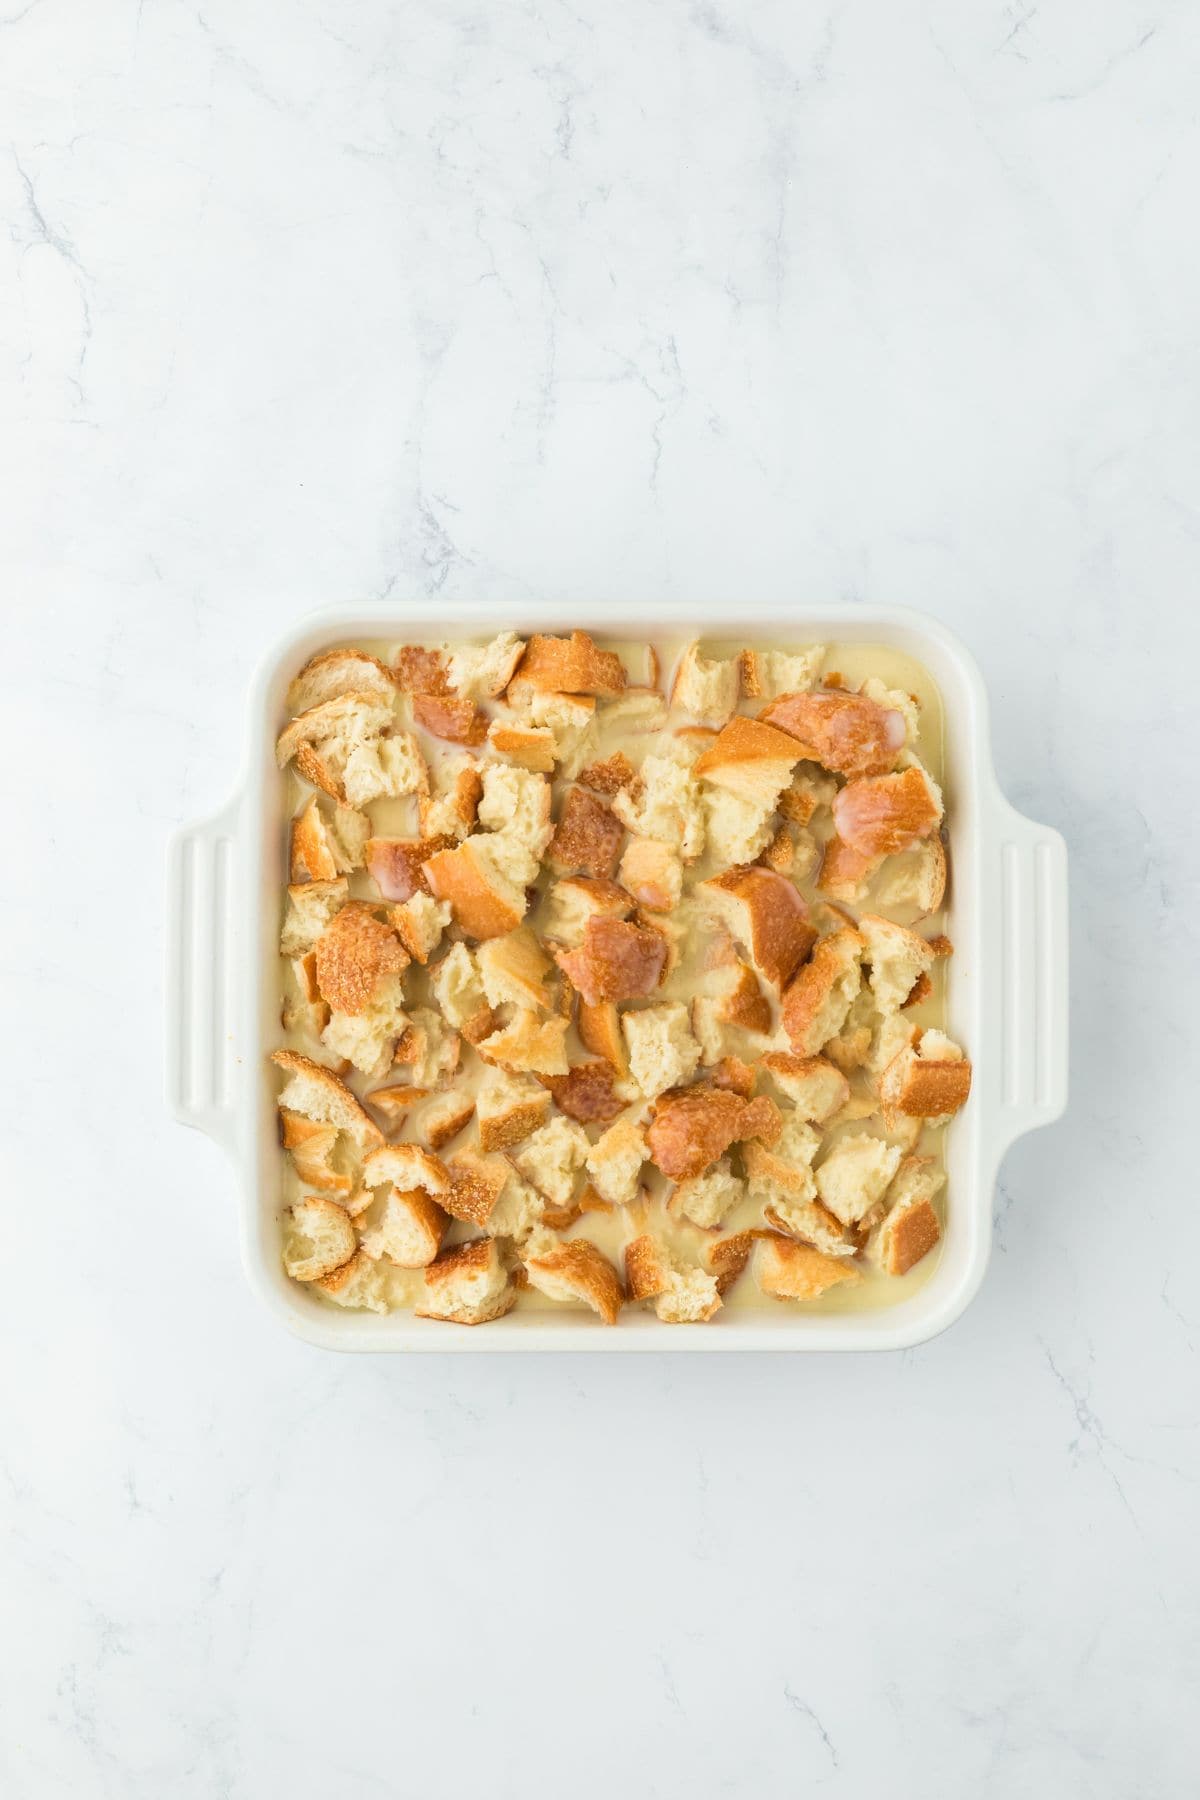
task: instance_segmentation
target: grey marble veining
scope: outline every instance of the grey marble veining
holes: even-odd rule
[[[8,996],[0,1670],[0,1787],[15,1800],[239,1800],[404,1794],[793,1796],[1188,1797],[1197,1771],[1198,1221],[1192,1148],[1197,1062],[1196,668],[1200,665],[1200,265],[1194,228],[1200,23],[1184,3],[596,4],[10,0],[1,14],[0,375],[6,475],[0,539],[9,610],[3,966]],[[484,596],[502,619],[525,596],[889,601],[928,607],[967,639],[990,682],[997,770],[1016,805],[1063,830],[1072,852],[1073,1098],[1066,1120],[1010,1152],[996,1194],[996,1254],[982,1295],[954,1331],[918,1351],[879,1359],[337,1360],[288,1341],[257,1310],[238,1268],[230,1172],[213,1146],[171,1125],[160,1106],[163,841],[169,828],[222,802],[237,776],[249,672],[283,624],[335,599]]]

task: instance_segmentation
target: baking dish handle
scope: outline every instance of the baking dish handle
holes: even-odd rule
[[[239,798],[212,818],[180,830],[171,837],[168,852],[166,1009],[166,1088],[168,1104],[178,1121],[207,1133],[232,1153],[236,1148],[233,1066],[236,1048],[234,928],[238,914],[237,893],[241,803]]]
[[[1068,874],[1066,845],[1060,834],[1019,814],[1004,801],[997,822],[998,866],[994,869],[1001,918],[998,1011],[1001,1023],[997,1117],[1001,1152],[1025,1132],[1058,1119],[1066,1107],[1068,1087]]]

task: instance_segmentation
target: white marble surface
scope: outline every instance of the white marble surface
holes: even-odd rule
[[[1187,1797],[1197,1791],[1197,1251],[1194,1149],[1197,990],[1196,671],[1200,646],[1200,267],[1195,228],[1200,20],[1187,0],[529,3],[480,0],[7,0],[0,23],[2,561],[7,602],[5,1247],[0,1788],[11,1800],[516,1795]],[[1073,858],[1073,1101],[1066,1121],[1011,1153],[997,1194],[997,1254],[980,1300],[944,1339],[895,1359],[342,1360],[287,1341],[255,1308],[236,1262],[231,1175],[214,1146],[171,1125],[160,1104],[162,851],[168,828],[221,802],[235,780],[249,670],[283,623],[334,599],[441,592],[488,596],[506,620],[525,594],[835,598],[925,605],[968,639],[994,689],[997,768],[1014,801],[1065,831]]]

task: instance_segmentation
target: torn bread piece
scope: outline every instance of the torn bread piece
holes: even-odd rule
[[[521,1143],[548,1120],[552,1095],[532,1077],[512,1074],[498,1067],[487,1070],[477,1098],[476,1111],[480,1147],[486,1152],[505,1150]]]
[[[370,835],[370,823],[365,814],[336,802],[329,814],[322,811],[315,793],[292,823],[291,834],[289,878],[292,883],[333,879],[362,866],[366,843]]]
[[[782,1116],[780,1127],[773,1143],[749,1142],[743,1147],[743,1161],[750,1198],[763,1203],[808,1202],[815,1197],[816,1190],[811,1165],[822,1143],[819,1134],[794,1111]]]
[[[470,1149],[463,1149],[448,1164],[451,1180],[450,1190],[444,1201],[446,1208],[454,1217],[487,1231],[490,1236],[522,1240],[543,1221],[546,1210],[546,1198],[528,1183],[504,1156],[480,1155]]]
[[[433,1088],[443,1084],[457,1070],[461,1057],[461,1040],[458,1034],[448,1026],[443,1016],[431,1008],[417,1007],[412,1009],[408,1026],[396,1048],[395,1062],[409,1069],[409,1078],[416,1085]]]
[[[947,877],[947,856],[941,838],[934,832],[907,852],[902,853],[887,862],[881,874],[876,894],[877,904],[888,907],[910,907],[923,917],[939,911],[944,899]]]
[[[679,852],[685,862],[697,860],[704,848],[705,819],[699,786],[685,764],[668,755],[650,754],[644,759],[635,782],[615,795],[612,810],[627,828],[639,836],[657,839]]]
[[[546,859],[550,866],[564,874],[580,874],[602,879],[610,878],[614,873],[625,833],[624,827],[612,810],[585,787],[576,786],[568,789],[563,801],[560,817],[546,850]]]
[[[394,672],[397,688],[412,695],[448,695],[450,691],[446,659],[444,651],[415,645],[401,645],[395,653]]]
[[[389,921],[410,959],[424,966],[439,944],[451,917],[449,903],[436,901],[426,893],[418,891],[407,901],[392,908],[388,914]]]
[[[564,1206],[572,1197],[579,1172],[584,1168],[591,1146],[581,1126],[561,1117],[554,1117],[532,1134],[511,1159],[522,1175],[555,1205]]]
[[[327,1298],[339,1306],[385,1314],[390,1310],[392,1301],[387,1262],[372,1260],[360,1246],[348,1261],[327,1275],[317,1278],[313,1285]]]
[[[747,1101],[733,1091],[702,1084],[670,1090],[656,1099],[652,1121],[646,1133],[648,1155],[662,1173],[676,1182],[703,1173],[736,1142],[760,1137],[770,1143],[778,1138],[782,1122],[778,1107],[766,1096]]]
[[[316,1121],[329,1123],[346,1132],[362,1152],[383,1142],[383,1133],[352,1092],[332,1070],[295,1051],[283,1050],[272,1053],[271,1060],[288,1078],[276,1102],[282,1111],[290,1111]]]
[[[565,1076],[546,1076],[542,1078],[561,1112],[580,1123],[608,1123],[622,1111],[627,1102],[615,1092],[615,1071],[605,1058],[572,1064]]]
[[[555,881],[548,890],[540,916],[540,927],[544,938],[573,949],[582,943],[589,920],[600,917],[626,919],[634,908],[634,897],[619,884],[611,880],[577,876]]]
[[[753,801],[723,788],[706,785],[702,793],[705,817],[705,836],[708,853],[721,864],[735,866],[750,863],[764,854],[773,839],[775,808],[774,800]]]
[[[380,1078],[390,1065],[409,1027],[400,975],[391,975],[384,978],[366,1003],[352,1012],[333,1008],[321,1033],[321,1044],[340,1059],[374,1080]]]
[[[564,1304],[577,1303],[591,1308],[608,1325],[615,1325],[625,1297],[619,1275],[599,1249],[587,1239],[565,1241],[553,1238],[547,1231],[535,1235],[523,1252],[523,1264],[531,1286],[551,1300]]]
[[[294,759],[298,773],[342,803],[357,809],[380,797],[395,798],[424,791],[428,782],[426,764],[412,733],[392,731],[392,704],[359,694],[348,694],[315,707],[292,721],[277,741],[277,758],[281,767]]]
[[[567,1075],[568,1067],[565,1045],[567,1021],[561,1017],[542,1019],[532,1010],[519,1008],[505,1025],[477,1043],[476,1048],[482,1057],[514,1071],[543,1075]]]
[[[513,879],[534,880],[536,869],[555,831],[551,821],[551,784],[547,778],[514,765],[494,763],[484,766],[482,777],[483,790],[478,810],[478,822],[495,835],[512,839],[524,847],[533,863],[533,871],[520,878],[514,871]]]
[[[635,1302],[651,1300],[658,1318],[665,1323],[697,1323],[710,1321],[722,1304],[716,1278],[704,1270],[688,1267],[675,1259],[666,1246],[649,1234],[642,1234],[629,1242],[625,1249],[626,1285],[630,1299]]]
[[[444,837],[458,842],[474,829],[483,788],[481,768],[475,758],[467,754],[445,757],[433,772],[433,794],[419,797],[418,804],[421,833],[424,838]]]
[[[840,1031],[851,1005],[861,988],[861,959],[866,941],[854,927],[846,926],[819,940],[809,961],[800,968],[783,992],[781,1021],[797,1055],[814,1056]]]
[[[349,900],[349,883],[344,877],[330,880],[317,880],[289,885],[287,889],[287,904],[280,939],[280,954],[290,958],[299,958],[311,951],[336,914]]]
[[[859,919],[858,928],[867,942],[862,961],[868,970],[868,981],[877,1008],[883,1014],[894,1013],[906,1005],[914,989],[923,978],[927,979],[937,954],[936,950],[916,933],[881,916],[865,913]]]
[[[454,649],[449,658],[448,675],[450,684],[462,698],[472,700],[497,698],[509,684],[525,651],[525,643],[512,631],[499,634],[482,647],[467,645]]]
[[[618,1008],[610,1001],[591,1006],[580,999],[576,1019],[579,1036],[585,1048],[611,1065],[618,1079],[625,1080],[629,1074],[628,1055]]]
[[[507,935],[490,939],[480,945],[476,958],[485,996],[490,1006],[497,1007],[508,1004],[527,1009],[545,1009],[551,1004],[545,978],[553,965],[528,926],[522,926]]]
[[[824,646],[813,646],[799,653],[790,653],[774,650],[758,651],[745,649],[739,657],[742,691],[747,698],[770,698],[778,694],[793,692],[811,687],[816,680],[826,654]]]
[[[401,975],[411,960],[395,931],[377,918],[372,904],[353,900],[340,907],[314,946],[316,982],[321,995],[333,1010],[351,1014],[365,1013],[378,995],[387,978]]]
[[[363,1184],[372,1188],[389,1185],[403,1191],[420,1189],[441,1201],[449,1191],[450,1178],[447,1166],[435,1155],[420,1146],[410,1143],[380,1145],[366,1156],[363,1166]]]
[[[640,1172],[647,1156],[645,1133],[637,1119],[629,1114],[615,1121],[589,1149],[585,1160],[587,1171],[596,1190],[602,1199],[613,1205],[629,1205],[637,1198]]]
[[[535,634],[530,637],[524,654],[508,687],[510,702],[517,704],[534,692],[597,696],[611,696],[621,693],[627,685],[627,675],[619,655],[600,650],[588,633],[577,630],[568,638]]]
[[[430,892],[429,887],[423,872],[423,864],[440,851],[455,848],[457,840],[453,834],[438,834],[431,837],[409,838],[371,837],[365,847],[365,860],[368,873],[378,888],[382,899],[391,902],[405,902],[416,892]]]
[[[489,719],[473,702],[452,697],[414,694],[411,702],[414,721],[431,735],[443,741],[474,747],[483,743],[488,733]]]
[[[553,733],[548,727],[508,723],[496,719],[488,729],[488,741],[495,754],[531,772],[549,775],[553,772],[557,756],[557,744]]]
[[[390,1130],[398,1129],[414,1106],[429,1098],[432,1090],[410,1084],[390,1084],[373,1090],[365,1096],[367,1102],[383,1114]]]
[[[584,785],[610,798],[620,791],[633,785],[637,777],[637,771],[624,752],[617,751],[607,757],[587,765],[580,770],[578,780]]]
[[[438,1152],[464,1130],[475,1113],[477,1103],[471,1095],[463,1091],[450,1090],[437,1096],[421,1111],[418,1128],[432,1152]]]
[[[793,882],[765,868],[734,868],[699,884],[706,903],[721,918],[737,941],[747,950],[756,968],[778,990],[785,986],[818,940],[806,904]]]
[[[450,950],[430,972],[433,995],[446,1021],[470,1043],[475,1044],[490,1034],[495,1027],[495,1018],[485,992],[477,956],[465,943],[453,944]]]
[[[449,903],[456,923],[466,935],[480,941],[510,933],[522,922],[527,906],[527,882],[532,879],[518,842],[516,859],[509,854],[511,846],[505,843],[505,834],[489,833],[470,837],[453,850],[439,850],[422,865],[424,876],[434,896]]]
[[[713,1239],[704,1246],[704,1260],[706,1268],[715,1278],[718,1292],[723,1298],[747,1268],[756,1242],[765,1234],[760,1228],[752,1228]]]
[[[648,996],[661,984],[668,959],[668,945],[659,931],[610,917],[602,916],[589,919],[581,945],[575,950],[556,952],[556,962],[588,1006]]]
[[[349,1260],[357,1249],[357,1236],[353,1223],[344,1208],[335,1201],[319,1196],[306,1196],[293,1204],[288,1213],[289,1227],[285,1235],[284,1266],[289,1276],[298,1281],[311,1282],[331,1273]]]
[[[760,808],[773,809],[780,795],[790,784],[792,769],[803,753],[800,746],[788,734],[760,721],[737,715],[724,727],[713,744],[699,758],[694,766],[694,774]]]
[[[822,808],[830,808],[839,789],[837,780],[823,771],[814,763],[802,762],[794,770],[790,786],[779,796],[778,809],[785,819],[798,826],[807,826]]]
[[[784,1052],[770,1052],[761,1059],[762,1067],[801,1117],[807,1121],[824,1124],[850,1100],[850,1085],[845,1075],[831,1062],[820,1056],[800,1057]]]
[[[595,724],[597,704],[594,698],[585,695],[534,691],[525,692],[514,709],[517,722],[533,727],[549,729],[553,733],[558,771],[564,778],[573,779],[595,751]],[[507,696],[511,705],[514,690],[511,683]]]
[[[945,1173],[934,1158],[909,1155],[903,1158],[884,1197],[887,1210],[867,1245],[867,1256],[889,1276],[904,1275],[940,1241],[940,1225],[932,1202],[945,1183]]]
[[[668,912],[679,906],[682,897],[683,867],[678,855],[666,844],[656,839],[633,837],[625,848],[618,871],[621,884],[641,906],[651,911]]]
[[[959,1110],[969,1095],[973,1069],[960,1047],[939,1030],[929,1029],[922,1032],[914,1047],[904,1049],[886,1066],[880,1079],[881,1112],[886,1127],[890,1130],[906,1118],[945,1120]]]
[[[817,1199],[801,1200],[783,1194],[764,1203],[763,1216],[766,1226],[779,1233],[810,1245],[823,1254],[834,1257],[851,1257],[857,1253],[859,1239],[857,1234],[849,1230]]]
[[[446,1249],[425,1269],[423,1298],[416,1308],[416,1316],[472,1326],[492,1321],[506,1314],[516,1302],[516,1292],[498,1244],[495,1239],[488,1238]]]
[[[944,814],[941,796],[923,768],[911,765],[897,773],[854,779],[841,789],[832,805],[839,842],[876,864],[886,856],[905,851],[932,833]]]
[[[838,1140],[815,1171],[817,1192],[823,1204],[843,1225],[854,1226],[866,1218],[882,1198],[898,1169],[902,1154],[901,1149],[867,1133],[844,1136]]]
[[[707,726],[722,726],[730,717],[737,707],[740,685],[739,659],[705,659],[699,653],[699,640],[693,640],[683,651],[674,676],[670,699],[671,706],[680,709]]]
[[[601,704],[597,714],[597,724],[600,735],[610,738],[615,734],[644,736],[664,730],[668,720],[668,710],[666,702],[658,691],[644,687],[627,687],[619,697],[608,699]]]
[[[287,710],[294,716],[305,713],[326,702],[351,694],[371,696],[390,707],[396,691],[395,676],[384,663],[363,651],[352,649],[335,649],[313,657],[290,684],[286,697]]]
[[[384,1199],[377,1223],[363,1234],[362,1247],[366,1255],[376,1260],[384,1259],[403,1269],[421,1269],[432,1263],[438,1254],[449,1223],[449,1215],[428,1193],[420,1189],[404,1190],[392,1188]]]
[[[279,1109],[281,1143],[290,1156],[297,1177],[310,1186],[348,1199],[354,1188],[354,1177],[350,1171],[336,1166],[334,1159],[339,1150],[339,1128],[331,1123],[314,1120],[286,1109]]]
[[[762,1292],[777,1299],[803,1301],[816,1299],[829,1289],[843,1283],[857,1283],[863,1279],[861,1272],[846,1261],[827,1256],[805,1244],[789,1238],[770,1236],[759,1240],[753,1256],[754,1275]]]
[[[716,1229],[729,1212],[746,1198],[746,1184],[733,1174],[728,1157],[723,1157],[702,1173],[685,1178],[677,1183],[667,1203],[669,1212],[674,1216],[687,1219],[703,1229]]]
[[[285,1030],[299,1033],[318,1040],[329,1019],[330,1009],[321,998],[316,982],[314,951],[309,951],[305,955],[289,960],[290,980],[281,1008],[281,1022]]]
[[[690,1079],[699,1065],[702,1050],[691,1031],[688,1009],[680,1002],[669,1002],[623,1013],[620,1023],[626,1046],[630,1072],[640,1091],[649,1099],[654,1099],[666,1090]]]
[[[905,722],[906,734],[906,748],[914,747],[920,737],[922,704],[916,695],[903,690],[890,688],[879,677],[871,676],[862,681],[859,693],[884,709],[899,713]]]
[[[853,777],[884,775],[893,769],[906,742],[906,721],[900,712],[882,707],[865,695],[835,690],[785,694],[766,707],[759,717],[794,737],[802,746],[806,758],[837,774]]]

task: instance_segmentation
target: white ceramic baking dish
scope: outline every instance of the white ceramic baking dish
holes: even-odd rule
[[[990,755],[986,692],[974,660],[952,634],[928,616],[893,608],[801,608],[787,604],[711,608],[611,605],[586,616],[531,601],[515,617],[463,602],[441,600],[404,607],[350,607],[312,616],[279,642],[258,672],[250,694],[248,761],[239,789],[220,813],[175,835],[169,854],[166,1090],[175,1116],[215,1138],[233,1157],[239,1192],[243,1258],[252,1287],[272,1312],[297,1335],[326,1348],[365,1350],[854,1350],[903,1348],[930,1338],[960,1316],[982,1282],[990,1251],[993,1191],[1000,1160],[1017,1137],[1060,1116],[1067,1092],[1067,878],[1065,845],[1058,834],[1015,813],[998,790]],[[923,662],[940,688],[944,706],[946,787],[951,847],[950,931],[956,951],[948,966],[948,1030],[969,1048],[975,1071],[970,1101],[947,1135],[947,1228],[937,1267],[923,1286],[891,1305],[831,1314],[788,1306],[729,1311],[711,1325],[671,1326],[631,1309],[613,1329],[576,1310],[521,1310],[482,1329],[333,1308],[287,1278],[281,1267],[278,1214],[280,1177],[274,1075],[266,1054],[279,1040],[278,928],[286,870],[283,788],[272,754],[288,680],[310,655],[339,642],[393,637],[399,642],[491,635],[500,629],[563,631],[582,627],[619,638],[702,630],[714,637],[887,643]]]

